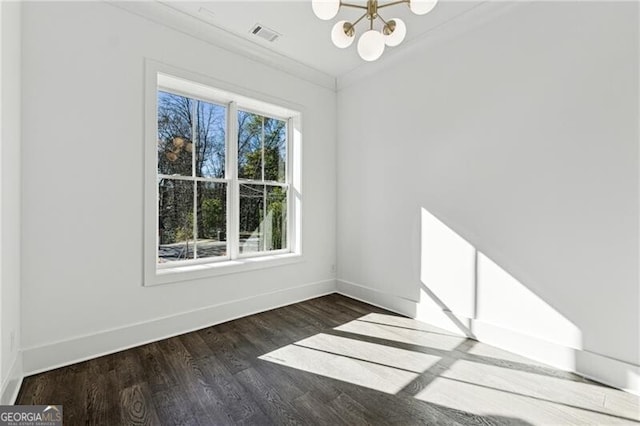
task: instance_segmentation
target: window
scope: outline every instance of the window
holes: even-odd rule
[[[227,107],[159,90],[157,104],[158,156],[157,160],[158,176],[158,261],[160,265],[196,259],[226,258],[229,252],[226,241],[227,227],[227,202],[228,182],[225,176],[226,138],[226,123]]]
[[[287,140],[287,121],[267,117],[247,111],[237,110],[238,128],[237,136],[238,148],[238,165],[237,169],[239,188],[239,250],[241,254],[246,254],[277,250],[287,249],[288,245],[286,232],[288,187],[286,178]]]
[[[147,88],[153,95],[147,94],[147,138],[145,224],[145,285],[159,284],[287,263],[300,255],[299,224],[300,201],[299,112],[208,86],[199,81],[193,81],[160,72],[150,66]]]

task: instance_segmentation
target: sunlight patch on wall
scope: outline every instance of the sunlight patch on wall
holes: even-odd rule
[[[638,394],[638,389],[640,389],[640,367],[636,367],[634,371],[628,371],[627,374],[627,387],[630,391],[634,391]]]
[[[457,334],[472,337],[470,318],[474,318],[475,310],[475,281],[476,249],[459,235],[448,227],[426,209],[421,208],[421,258],[420,277],[422,285],[420,289],[420,297],[416,315],[417,319],[436,325]]]
[[[463,238],[422,207],[421,214],[421,265],[420,276],[421,280],[430,290],[434,292],[448,309],[464,317],[470,318],[474,316],[474,303],[472,297],[460,297],[461,293],[468,296],[474,294],[475,278],[475,248]]]
[[[492,323],[508,324],[510,329],[522,331],[530,335],[576,349],[582,349],[582,335],[580,330],[570,321],[494,262],[483,254],[478,252],[477,299],[478,310],[476,318]]]
[[[416,318],[457,333],[461,333],[473,338],[481,338],[499,345],[502,331],[532,337],[567,348],[582,349],[582,333],[573,323],[547,302],[478,250],[461,236],[424,208],[421,208],[421,262],[420,275],[422,284]],[[511,334],[509,350],[519,351],[523,348]],[[563,359],[561,364],[570,369],[573,361]],[[564,355],[553,356],[559,359]]]

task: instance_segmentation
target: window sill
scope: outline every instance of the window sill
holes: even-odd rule
[[[301,262],[303,257],[297,253],[287,253],[268,256],[263,256],[247,258],[204,264],[190,265],[164,269],[158,269],[145,278],[144,286],[154,286],[207,278],[211,277],[257,270],[291,264]]]

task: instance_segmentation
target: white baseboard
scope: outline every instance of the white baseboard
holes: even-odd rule
[[[22,354],[19,350],[15,359],[0,389],[0,405],[10,405],[14,404],[21,386],[23,378],[23,369]]]
[[[343,280],[336,280],[337,293],[341,294],[348,297],[406,316],[413,317],[415,313],[415,302],[393,295],[372,289],[368,287]]]
[[[488,322],[455,315],[456,320],[468,327],[472,331],[474,339],[486,343],[562,370],[569,371],[610,386],[635,394],[640,396],[640,366],[632,364],[589,351],[577,349],[557,343],[549,341]],[[417,302],[344,280],[336,280],[338,293],[415,319],[419,311]],[[418,319],[458,334],[464,335],[450,318],[453,313],[434,309],[425,316],[422,312]]]
[[[336,292],[355,299],[410,317],[416,317],[417,302],[342,280],[327,280],[238,300],[137,324],[40,346],[23,349],[16,359],[6,380],[2,383],[0,404],[13,404],[24,376],[50,370],[196,330],[238,318]],[[640,366],[613,359],[603,355],[567,347],[482,321],[457,317],[471,328],[476,339],[560,369],[571,371],[602,383],[636,394],[640,395]],[[462,334],[448,318],[451,313],[435,312],[422,320],[456,333]]]
[[[253,314],[328,294],[334,293],[336,287],[335,280],[331,279],[229,302],[115,329],[105,331],[31,348],[23,348],[22,355],[23,372],[25,376],[61,367],[178,335]]]

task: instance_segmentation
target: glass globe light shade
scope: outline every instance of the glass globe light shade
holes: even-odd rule
[[[353,27],[347,21],[343,20],[336,23],[333,27],[331,33],[331,37],[332,41],[336,47],[341,48],[346,48],[350,46],[353,42],[355,38]]]
[[[384,51],[385,46],[384,37],[381,33],[375,30],[367,30],[360,38],[357,45],[357,51],[361,58],[366,61],[375,61],[381,56]]]
[[[418,15],[423,15],[429,13],[435,6],[438,0],[410,0],[409,4],[410,10],[414,13]]]
[[[312,0],[312,7],[313,11],[318,18],[324,20],[330,20],[336,16],[340,7],[340,0]]]
[[[404,39],[406,35],[406,26],[402,19],[394,18],[388,22],[384,29],[384,39],[387,46],[393,47],[399,45]]]

